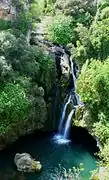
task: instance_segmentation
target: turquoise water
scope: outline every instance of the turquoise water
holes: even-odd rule
[[[56,168],[59,168],[58,164],[59,164],[67,169],[71,168],[74,166],[78,167],[80,163],[83,163],[84,171],[81,175],[81,180],[88,180],[90,175],[90,171],[94,170],[96,167],[96,158],[89,153],[87,149],[88,148],[84,148],[80,145],[71,143],[66,145],[60,145],[53,142],[52,136],[48,136],[44,135],[45,136],[40,135],[36,135],[35,137],[28,138],[25,140],[20,139],[19,142],[14,144],[12,148],[0,153],[0,172],[4,172],[6,174],[7,169],[8,170],[12,170],[10,171],[15,172],[16,170],[15,165],[14,167],[13,159],[16,152],[27,152],[31,154],[35,159],[40,161],[43,167],[43,169],[41,173],[30,173],[25,174],[25,177],[29,180],[58,180],[57,177],[58,171],[56,171]]]

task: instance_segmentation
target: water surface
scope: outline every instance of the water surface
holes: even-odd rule
[[[16,172],[16,168],[14,165],[13,161],[15,153],[17,152],[21,153],[22,152],[26,152],[31,154],[35,159],[40,161],[43,167],[43,169],[41,173],[26,173],[25,175],[27,179],[28,180],[57,180],[57,177],[58,171],[56,171],[56,168],[60,169],[59,168],[58,164],[59,164],[67,169],[71,168],[74,166],[78,167],[80,163],[83,163],[84,168],[84,172],[82,172],[81,177],[82,180],[88,180],[90,175],[90,171],[94,170],[96,167],[96,158],[90,154],[87,148],[82,147],[82,145],[72,143],[68,144],[60,144],[62,145],[57,144],[53,141],[52,136],[44,135],[39,135],[41,134],[28,137],[28,135],[26,139],[19,139],[19,141],[13,145],[13,147],[7,150],[0,153],[0,172],[4,172],[6,176],[6,171],[9,171]],[[2,179],[5,180],[2,175]]]

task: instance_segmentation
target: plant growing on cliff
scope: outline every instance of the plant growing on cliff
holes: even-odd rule
[[[75,40],[74,33],[74,29],[72,19],[69,15],[68,17],[64,15],[57,15],[59,16],[55,16],[53,19],[53,20],[52,24],[51,24],[48,29],[49,35],[49,39],[58,44],[66,45],[71,42],[74,42]]]
[[[0,89],[1,93],[0,91],[0,133],[4,133],[8,130],[9,126],[13,123],[16,123],[17,121],[21,121],[27,117],[29,105],[29,102],[26,96],[24,89],[18,84],[14,84],[10,83],[11,84],[6,84],[5,86]]]
[[[50,89],[52,85],[52,78],[56,77],[55,76],[55,69],[54,64],[51,58],[47,55],[41,51],[41,49],[35,46],[31,46],[28,44],[26,39],[25,36],[21,35],[17,38],[13,35],[11,33],[5,32],[1,32],[0,35],[0,40],[1,44],[0,51],[1,56],[0,61],[0,66],[2,75],[0,79],[4,76],[6,78],[5,74],[14,74],[10,76],[7,76],[8,80],[10,78],[15,80],[16,78],[16,76],[25,76],[29,78],[29,77],[33,79],[33,81],[37,82],[40,85],[38,86],[42,86],[46,89],[47,93]]]
[[[109,80],[108,82],[109,76],[109,69],[108,71],[109,65],[109,59],[108,59],[103,63],[99,61],[93,60],[92,61],[86,69],[84,69],[80,75],[77,81],[77,91],[81,96],[82,101],[86,103],[88,108],[89,108],[94,122],[98,121],[99,119],[98,117],[100,113],[103,113],[105,116],[105,120],[108,121],[109,115],[108,111],[109,103]],[[95,110],[96,108],[96,112]]]
[[[108,36],[109,32],[109,18],[105,18],[107,19],[103,19],[102,21],[98,21],[97,23],[92,25],[91,27],[90,40],[93,46],[95,53],[97,59],[104,60],[109,56],[109,34]]]

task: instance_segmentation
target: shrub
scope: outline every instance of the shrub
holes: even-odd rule
[[[97,7],[96,6],[96,5],[93,0],[92,1],[88,0],[85,0],[85,2],[82,0],[66,0],[68,1],[61,0],[57,0],[55,4],[55,9],[61,11],[65,14],[67,15],[71,15],[76,22],[77,24],[77,22],[82,23],[87,26],[89,27],[93,19],[94,14],[95,15]]]
[[[49,35],[49,39],[58,44],[66,45],[71,42],[74,42],[75,41],[74,32],[74,28],[73,24],[72,19],[69,15],[68,17],[63,15],[57,15],[59,16],[55,16],[53,19],[53,20],[52,24],[51,24],[48,29]]]
[[[109,56],[109,34],[108,36],[109,32],[109,18],[105,19],[101,20],[103,21],[99,21],[91,27],[90,39],[94,49],[96,56],[97,59],[104,60]]]
[[[2,30],[6,30],[12,28],[11,21],[7,21],[7,20],[0,19],[0,32]]]
[[[14,84],[10,83],[11,84],[7,84],[1,89],[0,96],[0,133],[5,133],[8,129],[8,128],[12,123],[16,123],[17,121],[21,121],[26,118],[27,114],[28,114],[29,102],[26,96],[24,89],[18,84]]]
[[[99,61],[93,60],[82,72],[79,77],[77,81],[77,90],[78,92],[81,96],[82,101],[85,102],[90,110],[93,117],[93,121],[96,122],[98,119],[98,115],[102,113],[105,115],[106,119],[106,121],[108,121],[109,115],[108,111],[109,105],[109,80],[108,82],[109,76],[109,59],[108,59],[103,63]],[[96,112],[95,110],[96,108]]]

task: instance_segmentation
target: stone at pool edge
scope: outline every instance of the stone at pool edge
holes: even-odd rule
[[[18,172],[19,171],[26,172],[40,172],[42,168],[42,166],[40,162],[35,160],[35,159],[32,158],[30,154],[26,153],[20,153],[22,154],[17,153],[14,158],[14,162],[17,167]]]

